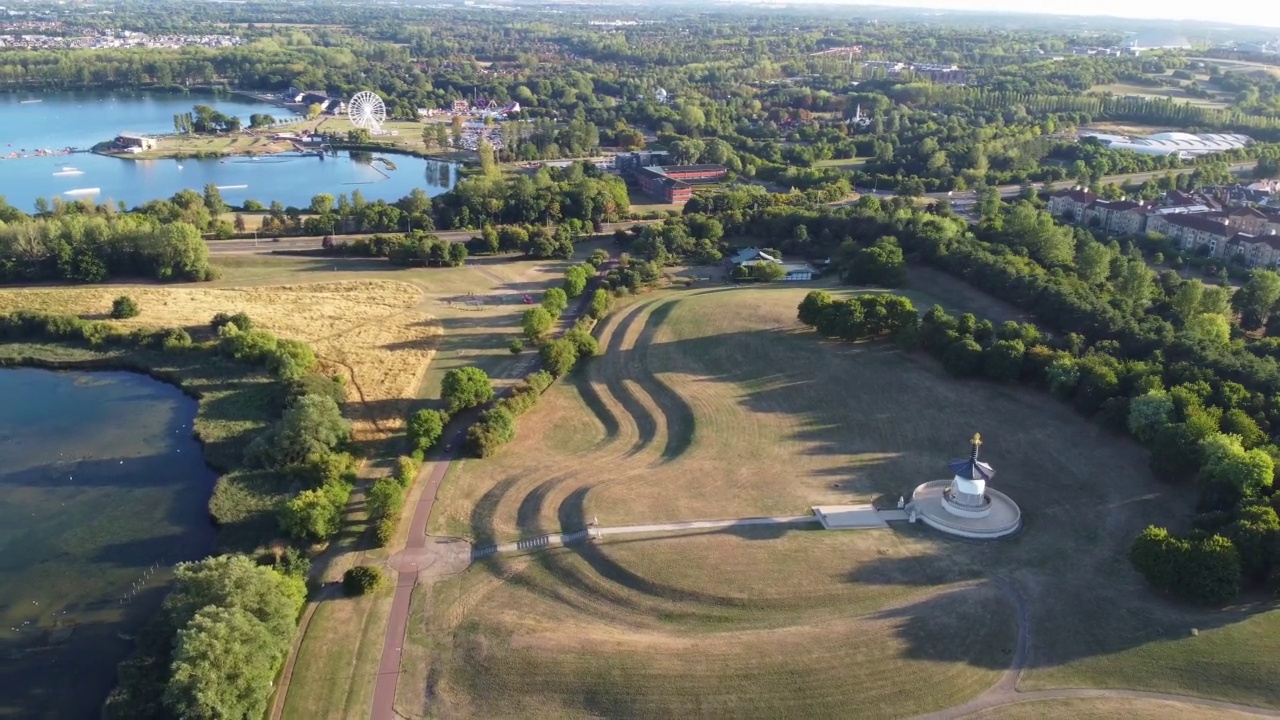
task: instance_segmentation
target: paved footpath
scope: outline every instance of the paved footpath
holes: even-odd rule
[[[431,465],[425,486],[414,508],[405,548],[393,556],[392,565],[397,571],[397,579],[375,686],[371,715],[372,720],[392,720],[398,717],[395,705],[413,589],[417,583],[420,571],[437,561],[432,545],[440,540],[427,537],[426,529],[439,488],[453,461],[459,458],[464,444],[466,422],[456,419],[446,430],[448,439],[440,442],[452,443],[452,449],[444,452]],[[561,316],[558,335],[566,332],[585,311],[591,296],[590,287],[577,303]],[[535,352],[530,359],[522,374],[535,370],[539,358]],[[509,394],[510,386],[500,394]],[[422,481],[421,473],[415,482]]]
[[[394,707],[402,658],[402,650],[406,635],[412,592],[417,582],[419,568],[416,559],[427,547],[426,526],[440,486],[461,444],[460,438],[453,441],[454,451],[433,463],[425,486],[414,509],[405,550],[399,556],[397,580],[376,682],[371,716],[373,720],[390,720],[396,716]]]

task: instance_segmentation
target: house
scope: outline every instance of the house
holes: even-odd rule
[[[1233,208],[1226,212],[1228,224],[1243,233],[1255,235],[1263,235],[1266,231],[1270,216],[1253,207],[1242,206]]]
[[[811,280],[817,275],[817,271],[809,264],[805,262],[784,262],[781,257],[772,255],[754,247],[748,247],[738,252],[724,261],[726,271],[731,273],[735,269],[741,267],[750,268],[761,264],[772,263],[781,265],[785,273],[782,279],[785,282],[806,281]]]
[[[1225,250],[1227,241],[1236,235],[1236,231],[1229,227],[1224,217],[1209,217],[1204,214],[1171,214],[1169,215],[1153,215],[1148,218],[1147,231],[1163,235],[1173,242],[1175,246],[1187,252],[1203,252],[1211,257],[1219,257]]]
[[[115,140],[115,145],[124,150],[131,153],[143,152],[155,149],[157,145],[157,140],[153,138],[140,133],[132,132],[121,132]]]
[[[1146,212],[1149,208],[1146,204],[1123,200],[1119,201],[1110,201],[1099,199],[1086,206],[1081,215],[1081,222],[1103,229],[1107,233],[1113,235],[1136,235],[1145,231],[1147,217]]]
[[[1238,259],[1249,267],[1280,268],[1280,236],[1271,235],[1261,236],[1244,233],[1239,233],[1226,243],[1223,255],[1226,259]]]
[[[1086,190],[1076,190],[1057,192],[1050,196],[1048,203],[1048,212],[1055,217],[1061,217],[1069,219],[1072,223],[1080,223],[1084,218],[1084,210],[1095,201],[1099,199],[1097,195]]]

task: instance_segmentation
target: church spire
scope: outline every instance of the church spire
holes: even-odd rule
[[[971,441],[971,459],[974,463],[978,460],[979,450],[982,442],[980,433],[975,433]]]

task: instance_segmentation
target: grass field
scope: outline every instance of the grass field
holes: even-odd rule
[[[493,459],[455,464],[436,505],[430,531],[488,542],[585,526],[805,512],[812,504],[895,500],[921,482],[945,476],[945,461],[964,453],[968,435],[981,430],[999,487],[1021,503],[1027,529],[1009,542],[978,545],[948,542],[917,526],[853,533],[756,531],[637,538],[488,561],[416,595],[409,659],[398,702],[406,715],[558,717],[744,714],[888,717],[949,707],[985,689],[1008,664],[1012,632],[1008,599],[981,581],[996,574],[1013,582],[1028,602],[1034,636],[1027,685],[1035,688],[1107,684],[1280,704],[1280,689],[1266,684],[1262,664],[1277,651],[1264,632],[1278,616],[1252,607],[1213,614],[1166,604],[1150,593],[1125,560],[1128,542],[1143,526],[1188,512],[1190,494],[1155,483],[1146,468],[1145,451],[1092,425],[1043,393],[1022,388],[951,380],[930,360],[878,345],[826,343],[798,326],[793,314],[807,287],[670,290],[636,299],[609,317],[599,332],[606,353],[548,392],[536,410],[521,419],[518,438]],[[909,293],[922,308],[935,301],[963,310],[979,298],[926,278],[913,278]],[[1178,655],[1187,670],[1158,671]],[[1197,682],[1192,668],[1218,663]],[[923,689],[889,697],[891,686]],[[1183,636],[1188,650],[1161,641]]]
[[[140,160],[183,156],[206,155],[246,155],[269,154],[292,150],[294,146],[289,142],[273,141],[270,136],[253,136],[249,135],[217,136],[192,135],[188,136],[168,136],[160,138],[155,149],[134,154],[124,154],[120,157]]]
[[[845,159],[831,159],[818,161],[814,163],[814,167],[824,168],[829,167],[841,169],[849,169],[858,167],[866,163],[869,158],[849,158]]]
[[[1167,98],[1201,107],[1212,108],[1226,108],[1228,104],[1217,99],[1201,98],[1189,96],[1182,88],[1168,87],[1156,87],[1124,83],[1105,84],[1091,87],[1090,92],[1103,93],[1109,93],[1119,96],[1129,96],[1154,99],[1159,98]]]

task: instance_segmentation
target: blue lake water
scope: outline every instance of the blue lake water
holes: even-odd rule
[[[386,154],[396,167],[394,171],[365,153],[341,153],[323,158],[293,154],[196,160],[131,160],[84,153],[0,160],[0,194],[12,205],[31,212],[38,197],[122,201],[132,208],[152,199],[166,198],[185,188],[200,190],[209,182],[221,187],[224,200],[235,205],[252,198],[266,204],[276,199],[288,206],[306,206],[314,195],[359,192],[368,200],[397,200],[418,187],[433,196],[449,189],[457,180],[455,165],[401,155]],[[28,156],[36,149],[86,148],[126,130],[147,133],[173,132],[173,115],[190,111],[194,104],[206,104],[223,113],[247,119],[251,113],[268,113],[282,119],[290,114],[282,108],[236,96],[135,93],[0,93],[0,157],[15,151]]]
[[[114,682],[116,665],[129,654],[132,636],[156,610],[172,563],[201,558],[210,552],[215,534],[206,509],[216,475],[203,463],[200,447],[191,434],[196,403],[173,387],[142,375],[124,372],[55,372],[33,369],[0,369],[0,508],[0,717],[94,718]]]

